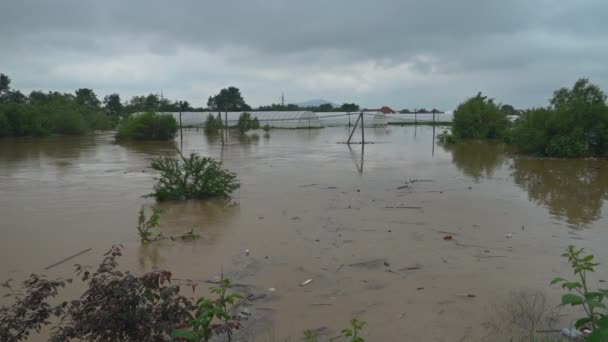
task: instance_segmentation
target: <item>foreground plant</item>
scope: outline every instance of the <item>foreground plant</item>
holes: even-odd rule
[[[577,249],[571,244],[562,256],[567,258],[574,273],[579,278],[575,281],[569,281],[563,278],[555,278],[550,284],[560,283],[563,289],[568,289],[569,293],[562,295],[562,305],[580,306],[584,309],[586,316],[575,321],[575,328],[580,329],[587,327],[591,328],[591,334],[588,336],[587,341],[599,342],[608,340],[608,318],[604,301],[608,296],[608,290],[600,289],[593,291],[588,287],[588,272],[594,272],[598,263],[593,263],[594,255],[590,254],[586,255],[583,248]]]
[[[240,294],[234,293],[227,294],[232,287],[231,281],[223,276],[218,286],[210,288],[211,293],[217,295],[217,299],[213,300],[202,297],[198,299],[196,306],[196,313],[194,319],[188,323],[189,329],[177,329],[172,333],[172,337],[185,339],[189,341],[200,342],[205,342],[210,340],[212,336],[217,335],[226,334],[230,342],[232,335],[232,331],[240,329],[240,323],[232,318],[229,312],[229,305],[233,306],[236,299],[241,298]]]
[[[24,283],[21,293],[9,287],[16,300],[10,306],[0,308],[0,341],[25,341],[31,333],[39,331],[42,327],[51,323],[50,318],[55,315],[59,320],[52,329],[50,341],[54,342],[75,340],[82,341],[168,341],[172,331],[187,324],[192,318],[192,312],[195,307],[189,299],[180,295],[180,286],[170,285],[171,273],[167,271],[155,271],[139,276],[118,270],[117,258],[121,255],[121,247],[115,245],[105,256],[98,268],[92,273],[85,267],[77,265],[77,273],[86,285],[86,291],[78,298],[55,305],[50,304],[50,299],[57,295],[57,289],[66,285],[63,281],[48,281],[38,276],[32,276]]]
[[[342,329],[341,335],[331,338],[330,341],[334,341],[343,338],[347,338],[351,342],[365,342],[365,340],[359,335],[364,326],[366,323],[355,318],[350,321],[350,328]],[[311,329],[303,331],[304,337],[304,341],[309,342],[318,342],[318,335],[316,331]]]
[[[174,200],[197,199],[202,199],[216,197],[228,197],[234,190],[238,189],[240,185],[237,180],[236,174],[229,171],[223,168],[221,163],[211,158],[201,157],[193,152],[189,157],[185,157],[180,153],[180,158],[165,156],[153,160],[151,164],[152,168],[160,172],[160,174],[154,187],[154,192],[148,196],[154,197],[159,201]]]
[[[343,330],[342,331],[343,336],[347,338],[350,338],[350,342],[362,342],[366,341],[361,337],[360,338],[359,334],[366,322],[357,320],[358,319],[354,318],[350,321],[351,327]]]
[[[22,283],[21,289],[14,288],[9,280],[4,283],[0,284],[0,287],[7,289],[11,292],[3,297],[8,298],[14,298],[13,305],[0,307],[0,341],[12,342],[17,341],[26,340],[32,332],[39,332],[43,326],[49,324],[49,319],[59,310],[51,306],[48,302],[48,300],[57,296],[59,288],[65,287],[66,283],[72,280],[48,280],[44,277],[32,274],[29,278]]]

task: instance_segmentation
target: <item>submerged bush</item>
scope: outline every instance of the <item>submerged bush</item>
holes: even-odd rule
[[[510,123],[505,112],[501,110],[500,106],[495,103],[493,99],[488,99],[479,92],[475,97],[469,98],[458,106],[454,113],[452,133],[455,139],[498,139],[503,137]]]
[[[213,115],[209,114],[204,124],[204,131],[208,133],[215,132],[221,128],[221,121]]]
[[[243,112],[239,117],[237,125],[238,129],[242,132],[245,132],[251,129],[259,129],[260,127],[259,121],[257,117],[252,119],[251,114],[247,112]]]
[[[236,174],[222,168],[222,163],[207,157],[201,157],[194,153],[187,157],[182,156],[180,152],[180,158],[166,156],[153,160],[150,166],[155,170],[161,172],[154,187],[154,192],[148,196],[155,197],[158,201],[172,200],[195,199],[201,199],[215,197],[227,197],[240,186],[237,180]]]
[[[554,157],[570,157],[603,156],[608,155],[608,107],[605,102],[607,96],[595,85],[591,84],[585,79],[579,79],[571,89],[563,88],[555,91],[549,107],[533,109],[525,112],[515,123],[508,137],[508,142],[513,144],[523,153]]]
[[[178,126],[177,122],[173,116],[169,114],[161,114],[153,112],[149,112],[132,116],[122,121],[118,128],[118,131],[116,137],[120,139],[124,138],[140,140],[170,140],[174,138],[177,132]]]

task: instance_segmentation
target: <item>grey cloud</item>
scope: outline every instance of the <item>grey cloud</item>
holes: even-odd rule
[[[338,101],[352,101],[371,106],[382,104],[407,107],[415,101],[431,108],[435,102],[449,109],[478,90],[501,92],[493,95],[520,106],[543,105],[553,89],[570,84],[579,76],[587,76],[604,87],[607,74],[603,62],[608,56],[608,44],[604,39],[608,26],[602,15],[608,12],[608,4],[603,1],[568,2],[557,0],[468,1],[416,0],[363,1],[359,0],[308,1],[250,0],[213,1],[127,1],[27,0],[1,2],[0,7],[0,68],[14,78],[14,83],[29,89],[89,86],[101,92],[117,91],[129,95],[167,88],[174,97],[184,97],[201,105],[208,94],[197,94],[215,87],[235,85],[250,91],[250,103],[261,104],[274,101],[283,89],[298,99],[325,97]]]

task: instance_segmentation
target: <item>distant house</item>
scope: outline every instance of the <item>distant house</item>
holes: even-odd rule
[[[396,111],[391,108],[387,106],[384,106],[378,109],[363,109],[364,112],[381,112],[384,114],[390,114],[397,113]]]

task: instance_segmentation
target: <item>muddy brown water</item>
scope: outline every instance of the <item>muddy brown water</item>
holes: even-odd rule
[[[324,337],[335,336],[353,316],[367,322],[363,335],[371,341],[420,341],[501,340],[489,335],[495,308],[514,290],[543,290],[552,304],[559,304],[559,289],[548,286],[552,277],[569,275],[566,263],[559,256],[568,243],[587,248],[602,262],[594,281],[608,277],[607,220],[608,162],[595,160],[548,160],[510,157],[501,143],[473,142],[448,148],[434,146],[432,127],[394,127],[366,129],[366,140],[375,144],[345,146],[346,128],[329,128],[314,130],[276,130],[240,136],[234,131],[223,148],[220,139],[195,130],[184,131],[183,150],[223,160],[226,167],[238,174],[242,185],[230,201],[188,201],[162,204],[161,231],[167,235],[194,231],[203,237],[191,242],[163,241],[141,246],[135,231],[138,208],[154,206],[154,201],[141,197],[152,189],[154,173],[147,166],[150,158],[173,151],[181,142],[115,143],[111,132],[78,137],[55,137],[0,140],[0,279],[21,279],[31,272],[42,272],[53,276],[71,277],[74,263],[95,264],[112,244],[125,245],[121,266],[141,273],[155,268],[170,269],[178,279],[212,280],[222,271],[254,293],[268,296],[252,303],[248,329],[241,335],[262,340],[298,339],[304,329],[319,329]],[[89,247],[92,251],[46,271],[45,267]],[[65,297],[76,295],[77,288],[65,290]],[[306,279],[314,279],[306,286],[298,285]],[[561,320],[571,319],[571,309]],[[448,234],[454,237],[450,242],[443,239]],[[41,335],[31,340],[45,340]]]

